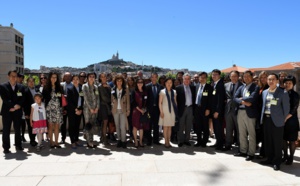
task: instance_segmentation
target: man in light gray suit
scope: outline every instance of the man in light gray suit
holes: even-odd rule
[[[269,164],[273,165],[273,170],[280,170],[280,167],[282,155],[282,146],[284,126],[287,119],[287,115],[289,114],[290,107],[288,94],[283,90],[277,86],[279,79],[277,74],[271,73],[268,77],[267,81],[270,88],[262,92],[262,97],[263,101],[260,121],[264,126],[264,131],[265,149],[267,160],[261,162],[261,164],[267,165]]]
[[[224,85],[226,93],[227,102],[225,108],[226,131],[225,147],[221,150],[223,151],[227,151],[232,149],[231,148],[233,143],[233,134],[234,132],[234,137],[237,141],[237,145],[239,145],[238,127],[237,120],[237,114],[236,110],[238,105],[237,103],[233,101],[234,96],[236,91],[242,84],[239,80],[239,72],[237,71],[233,71],[229,73],[231,82],[229,82]]]

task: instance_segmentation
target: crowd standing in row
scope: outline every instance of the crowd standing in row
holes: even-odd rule
[[[177,74],[176,79],[152,73],[150,79],[145,80],[141,71],[137,72],[137,77],[127,77],[126,73],[115,75],[100,73],[98,81],[95,72],[87,73],[83,72],[78,75],[72,75],[68,72],[64,73],[62,83],[58,72],[50,72],[47,78],[44,74],[40,74],[40,85],[34,86],[35,79],[31,77],[26,79],[27,87],[22,85],[24,77],[15,71],[8,71],[9,81],[0,85],[0,93],[3,103],[1,111],[3,127],[3,134],[2,138],[4,153],[10,153],[10,130],[12,122],[15,130],[15,142],[16,150],[23,151],[22,142],[26,141],[24,134],[27,125],[31,146],[35,146],[38,152],[44,147],[42,142],[44,138],[49,139],[50,148],[61,148],[60,143],[64,145],[67,135],[67,123],[72,150],[82,146],[79,140],[79,130],[82,119],[84,136],[88,148],[96,148],[93,136],[101,134],[100,143],[110,145],[109,140],[114,141],[116,131],[117,147],[127,148],[127,133],[134,139],[134,148],[147,146],[160,145],[159,126],[162,127],[166,148],[172,147],[171,142],[177,141],[178,147],[191,146],[190,135],[193,129],[197,137],[197,143],[193,146],[205,148],[213,131],[217,142],[212,147],[219,151],[226,151],[231,150],[233,145],[237,145],[239,150],[233,155],[245,157],[247,161],[253,161],[259,142],[261,146],[258,158],[267,158],[261,164],[272,165],[274,170],[279,170],[282,161],[291,166],[296,147],[295,142],[298,137],[299,124],[297,113],[299,102],[299,95],[293,89],[296,82],[295,77],[282,73],[278,75],[273,73],[261,72],[256,79],[251,71],[245,71],[241,77],[238,71],[231,72],[227,81],[222,78],[220,70],[214,69],[211,74],[212,82],[208,84],[208,74],[204,72],[192,76],[181,72]],[[59,130],[61,130],[61,142],[59,143]]]

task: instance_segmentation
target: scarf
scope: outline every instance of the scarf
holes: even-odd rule
[[[175,114],[176,117],[178,112],[177,106],[174,99],[174,93],[172,89],[171,90],[171,98],[170,100],[170,96],[167,89],[165,89],[166,97],[167,95],[168,105],[169,113],[171,113],[171,101],[172,103]]]

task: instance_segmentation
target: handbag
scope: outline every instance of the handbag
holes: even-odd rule
[[[149,122],[151,117],[148,111],[146,112],[142,115],[141,113],[140,117],[140,123],[148,123]]]
[[[68,106],[67,105],[67,101],[65,96],[63,96],[65,95],[61,96],[62,100],[62,107]]]

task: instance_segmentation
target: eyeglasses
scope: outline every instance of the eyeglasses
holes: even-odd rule
[[[41,77],[40,80],[46,79],[47,78]]]

